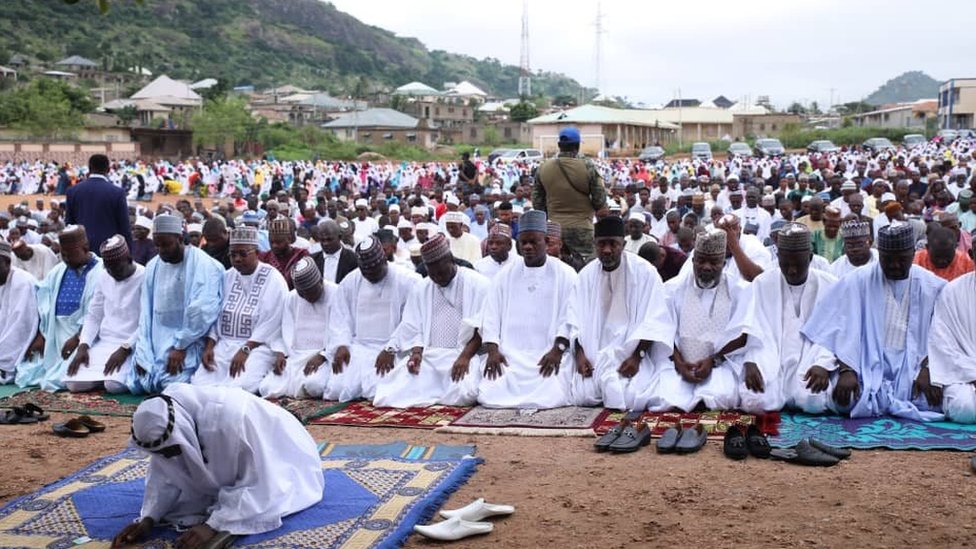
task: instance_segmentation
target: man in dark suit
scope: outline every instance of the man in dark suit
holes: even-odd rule
[[[68,189],[66,193],[65,222],[71,225],[84,225],[91,250],[99,250],[102,243],[115,234],[123,235],[128,245],[132,246],[132,239],[127,201],[124,191],[108,180],[109,160],[107,156],[102,154],[95,154],[89,158],[89,175],[87,179]]]
[[[342,246],[339,225],[334,220],[327,220],[313,228],[311,233],[314,240],[321,245],[321,250],[311,254],[313,260],[323,274],[323,279],[338,284],[350,272],[358,268],[358,262],[356,254],[351,250]]]

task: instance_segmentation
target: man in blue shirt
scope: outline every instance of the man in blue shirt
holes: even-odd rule
[[[132,245],[132,238],[125,192],[108,180],[109,160],[107,156],[102,154],[94,154],[89,159],[89,178],[68,189],[66,194],[65,223],[69,225],[84,225],[91,250],[99,250],[102,243],[115,234],[120,234],[126,239],[128,247]]]

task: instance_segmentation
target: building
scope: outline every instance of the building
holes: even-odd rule
[[[744,112],[740,113],[733,111],[733,121],[732,138],[742,140],[759,137],[777,137],[789,126],[799,128],[803,123],[803,119],[800,115],[785,113],[756,113]]]
[[[880,109],[850,116],[853,124],[858,127],[896,128],[916,128],[920,130],[925,130],[927,120],[936,118],[938,110],[938,101],[934,99],[924,99],[915,102],[884,105]]]
[[[532,135],[531,126],[526,122],[503,121],[494,121],[490,122],[474,122],[458,128],[453,142],[476,145],[485,144],[492,142],[500,144],[513,144],[520,143],[527,144],[532,142]]]
[[[673,99],[666,104],[664,108],[690,108],[697,107],[701,106],[702,102],[696,99]]]
[[[716,107],[726,109],[730,108],[737,103],[730,100],[723,95],[721,95],[712,100],[712,104]]]
[[[533,146],[547,154],[558,152],[558,134],[561,129],[568,126],[577,127],[582,135],[581,153],[592,156],[604,156],[611,153],[620,154],[633,154],[645,146],[657,143],[665,144],[674,140],[680,126],[660,118],[661,110],[619,109],[589,104],[564,111],[547,114],[528,121],[531,131],[531,142]]]
[[[93,78],[98,75],[98,64],[94,61],[77,55],[73,55],[55,63],[55,66],[58,71],[74,73],[81,78]]]
[[[369,145],[381,145],[394,142],[428,148],[436,147],[439,136],[438,129],[429,125],[426,120],[422,120],[389,108],[375,108],[362,111],[354,111],[340,116],[333,121],[322,124],[323,128],[331,132],[340,140],[350,140]]]
[[[941,129],[969,129],[976,128],[976,78],[966,78],[962,79],[951,79],[942,84],[939,89],[938,106],[937,115]]]
[[[115,113],[124,109],[131,108],[135,109],[137,118],[140,126],[150,126],[154,120],[162,118],[167,120],[166,127],[173,128],[178,125],[184,125],[190,115],[204,104],[202,97],[192,90],[187,83],[174,80],[165,75],[161,75],[127,99],[118,99],[102,104],[99,110],[104,112]],[[154,147],[144,147],[143,150],[152,150]]]
[[[677,137],[681,143],[700,141],[715,141],[731,136],[733,131],[733,109],[722,109],[710,107],[667,108],[655,111],[659,120],[677,125],[679,129]]]

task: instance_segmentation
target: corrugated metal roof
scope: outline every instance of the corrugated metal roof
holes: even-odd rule
[[[96,67],[99,65],[93,61],[83,57],[77,55],[73,55],[59,61],[55,64],[59,66],[75,66]]]
[[[631,109],[618,109],[596,105],[588,104],[565,111],[547,114],[528,121],[529,124],[549,124],[554,123],[577,124],[621,124],[656,127],[664,129],[678,129],[678,126],[657,115],[665,111],[653,110]],[[731,124],[731,114],[729,118]]]
[[[362,127],[413,129],[417,127],[419,120],[413,117],[393,109],[385,108],[375,108],[342,115],[335,120],[322,124],[323,128],[341,128]]]
[[[131,96],[131,99],[150,99],[162,105],[198,105],[202,104],[202,97],[192,90],[188,84],[174,80],[165,75],[161,75],[143,88]]]
[[[394,94],[401,95],[441,95],[441,92],[423,83],[415,81],[399,87],[394,92]]]

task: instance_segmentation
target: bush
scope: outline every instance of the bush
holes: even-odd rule
[[[925,129],[915,128],[887,128],[855,127],[851,126],[834,129],[813,129],[805,130],[797,128],[788,128],[778,137],[787,149],[803,149],[811,142],[817,140],[829,140],[838,146],[859,145],[868,139],[876,137],[884,137],[895,143],[901,142],[907,134],[926,134]]]

